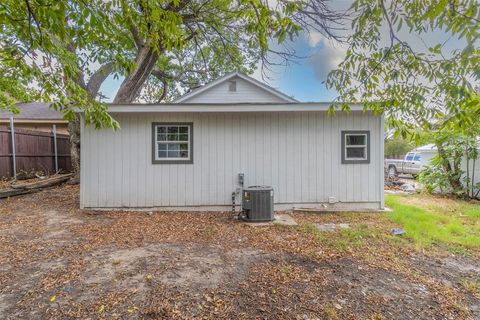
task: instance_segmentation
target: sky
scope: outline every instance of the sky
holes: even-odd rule
[[[254,77],[291,96],[300,101],[307,102],[317,101],[318,102],[328,102],[333,100],[336,96],[336,92],[326,88],[325,81],[329,72],[335,69],[344,57],[346,49],[331,41],[326,39],[320,33],[315,32],[301,35],[296,41],[291,44],[302,58],[297,60],[285,67],[281,66],[268,74],[269,79],[262,79],[260,69],[253,74]]]
[[[298,59],[286,66],[274,66],[272,71],[267,72],[267,78],[263,77],[259,67],[251,76],[302,102],[329,102],[336,98],[336,91],[326,89],[325,81],[329,72],[335,69],[344,58],[347,49],[336,42],[327,39],[318,32],[303,32],[293,42],[289,43],[290,47],[294,48],[297,54],[304,58]],[[404,27],[398,34],[401,38],[409,43],[414,50],[426,51],[428,47],[449,39],[449,35],[440,30],[422,36],[421,40],[417,34],[410,34]],[[103,84],[101,90],[104,95],[110,98],[106,101],[111,101],[121,82],[110,77]],[[345,11],[351,6],[353,0],[331,0],[330,4],[331,8],[340,12]],[[454,39],[449,41],[447,48],[455,49],[466,45]],[[383,31],[385,44],[388,39],[386,26]],[[348,35],[349,30],[347,29],[343,35]]]
[[[337,96],[335,91],[327,89],[325,83],[328,73],[336,68],[339,63],[343,61],[347,48],[341,46],[336,42],[327,39],[318,32],[304,32],[291,43],[289,45],[295,49],[297,54],[303,58],[294,62],[285,67],[281,66],[269,73],[266,81],[262,77],[259,69],[252,76],[257,79],[302,102],[329,102],[334,100]],[[338,12],[344,12],[348,10],[353,2],[353,0],[332,0],[328,3],[330,8]],[[343,35],[347,35],[344,31]]]

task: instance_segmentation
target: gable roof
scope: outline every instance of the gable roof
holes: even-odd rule
[[[20,103],[16,104],[16,106],[20,112],[19,114],[14,114],[7,110],[0,110],[0,119],[9,119],[12,115],[15,119],[24,120],[59,120],[63,121],[64,120],[61,112],[50,108],[51,103],[35,102],[29,103]]]
[[[239,72],[232,72],[221,77],[209,83],[182,96],[174,101],[174,103],[181,103],[194,97],[210,89],[235,77],[241,78],[247,82],[279,98],[287,103],[297,103],[297,100],[269,86],[251,77]]]

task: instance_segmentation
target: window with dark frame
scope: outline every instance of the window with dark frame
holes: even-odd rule
[[[193,128],[192,123],[152,123],[152,137],[153,141],[152,150],[152,163],[193,163],[193,148],[192,144]]]
[[[342,164],[357,163],[370,163],[370,131],[342,131]]]

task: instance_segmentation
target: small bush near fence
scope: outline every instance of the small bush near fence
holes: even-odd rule
[[[28,176],[30,174],[37,172],[41,172],[44,174],[55,174],[55,159],[54,134],[49,132],[37,131],[20,128],[14,126],[15,154],[16,170],[17,174]],[[10,128],[5,126],[0,126],[0,177],[13,177],[13,153],[11,133]],[[57,133],[57,152],[58,170],[61,172],[71,172],[70,144],[68,135]]]

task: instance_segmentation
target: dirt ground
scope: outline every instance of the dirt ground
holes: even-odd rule
[[[242,319],[480,319],[480,297],[475,289],[480,280],[480,264],[476,252],[468,257],[454,255],[439,248],[427,252],[414,247],[407,241],[389,237],[387,232],[391,226],[380,214],[333,215],[329,214],[293,214],[300,225],[296,227],[282,227],[278,226],[252,227],[232,219],[230,213],[167,213],[82,211],[78,209],[78,186],[63,186],[33,194],[0,201],[0,314],[2,319],[66,319],[70,318],[109,319],[219,318]],[[314,223],[345,222],[345,218],[352,225],[351,231],[320,235],[309,228]]]

